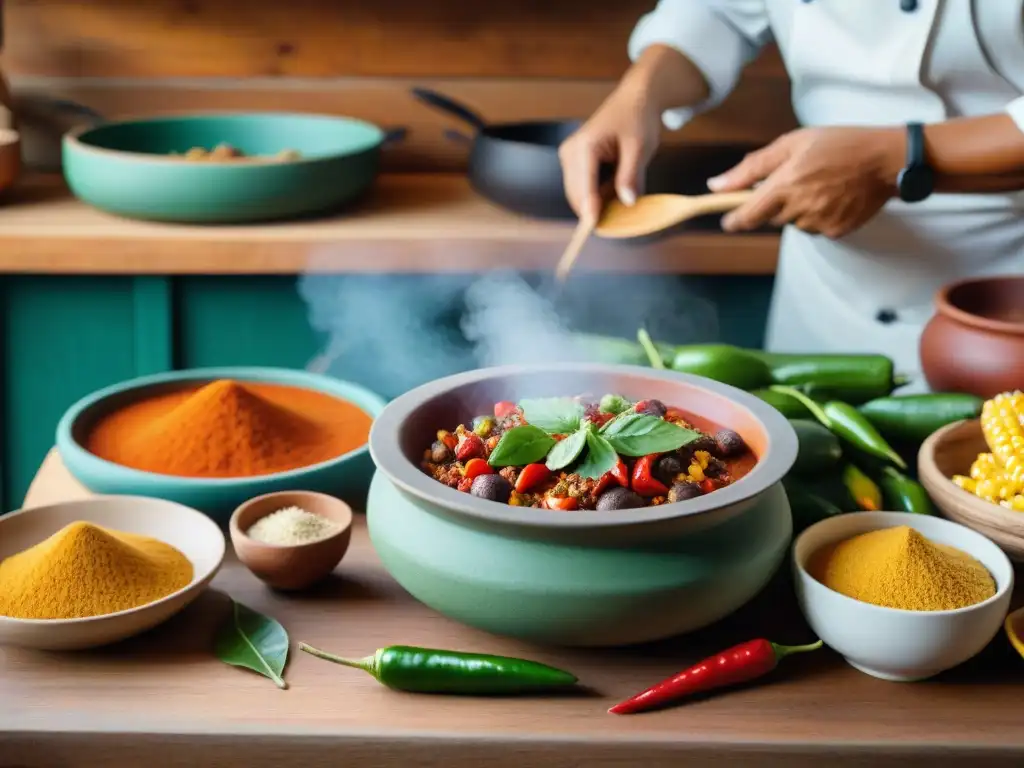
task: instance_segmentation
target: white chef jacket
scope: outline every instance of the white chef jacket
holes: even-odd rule
[[[641,19],[629,40],[630,56],[635,60],[649,44],[663,44],[681,51],[705,74],[711,97],[697,108],[673,110],[664,115],[665,126],[677,130],[695,114],[720,104],[734,87],[744,66],[772,39],[778,44],[791,80],[794,111],[802,125],[899,125],[911,122],[933,123],[960,116],[980,116],[1006,111],[1024,131],[1024,0],[917,0],[915,9],[905,10],[900,0],[660,0],[655,10]],[[931,314],[936,290],[953,280],[976,275],[1024,273],[1024,194],[936,195],[916,205],[891,200],[870,223],[846,237],[835,241],[788,227],[784,230],[765,346],[775,352],[881,352],[887,354],[923,388],[918,353],[920,331]]]

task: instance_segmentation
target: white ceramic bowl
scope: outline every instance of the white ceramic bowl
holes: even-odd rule
[[[999,631],[1008,611],[1014,581],[1012,564],[1002,550],[987,538],[961,525],[937,517],[895,512],[856,512],[822,520],[805,530],[794,543],[793,558],[797,596],[802,612],[813,630],[824,643],[842,655],[850,665],[872,676],[891,681],[909,681],[925,679],[963,663],[981,651]],[[932,541],[957,548],[973,556],[987,568],[996,582],[997,594],[982,603],[957,610],[928,612],[900,610],[873,605],[850,598],[828,588],[813,578],[805,569],[809,558],[822,547],[863,533],[903,525],[913,528]]]
[[[121,496],[98,496],[92,498],[23,510],[0,517],[0,560],[33,546],[72,522],[83,521],[126,532],[149,536],[176,547],[192,562],[194,573],[190,584],[166,597],[140,607],[96,617],[74,619],[32,620],[0,616],[0,645],[13,645],[48,650],[73,650],[100,646],[130,637],[160,624],[179,612],[198,596],[220,568],[226,547],[224,535],[214,522],[201,512],[173,502],[143,497]]]

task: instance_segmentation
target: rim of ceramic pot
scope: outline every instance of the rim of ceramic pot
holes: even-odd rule
[[[313,372],[282,368],[247,366],[186,369],[136,378],[106,387],[84,397],[70,407],[58,423],[56,437],[58,451],[71,453],[70,459],[79,467],[116,474],[121,478],[172,483],[182,487],[223,488],[248,488],[259,482],[289,480],[300,481],[311,474],[368,452],[368,442],[348,452],[322,462],[282,472],[231,478],[205,478],[153,473],[124,466],[99,457],[88,451],[75,437],[75,428],[80,418],[88,411],[114,396],[137,393],[140,399],[145,396],[145,390],[162,385],[185,384],[192,382],[210,382],[220,379],[235,379],[239,381],[274,384],[306,388],[344,400],[361,409],[373,419],[385,408],[386,401],[382,397],[360,385]]]
[[[320,163],[326,160],[348,157],[381,146],[388,134],[380,127],[367,121],[348,117],[312,113],[280,112],[255,113],[251,112],[212,111],[199,113],[183,113],[86,124],[73,128],[64,135],[63,142],[65,147],[81,153],[145,163],[191,168],[198,167],[229,167],[233,169],[248,169],[272,166],[297,166]],[[203,160],[201,164],[187,161],[182,156],[173,156],[103,147],[90,143],[90,134],[117,128],[140,127],[183,121],[198,122],[224,119],[233,119],[239,122],[294,119],[303,121],[328,123],[365,128],[370,136],[366,142],[328,154],[314,157],[302,156],[284,161],[272,161],[249,157],[249,162],[241,162],[237,159],[221,160]]]
[[[967,326],[999,333],[1018,335],[1024,334],[1024,323],[1016,323],[988,318],[969,312],[960,308],[953,303],[952,297],[955,291],[971,286],[982,285],[997,282],[1010,282],[1021,283],[1024,288],[1024,276],[1015,275],[968,278],[952,283],[940,289],[936,297],[936,305],[939,313]]]
[[[780,481],[795,462],[798,448],[797,435],[784,415],[757,397],[737,388],[699,376],[637,366],[590,363],[563,363],[525,366],[519,365],[479,369],[435,380],[407,392],[391,401],[374,421],[369,438],[370,453],[377,467],[400,489],[426,502],[477,520],[521,526],[554,529],[577,529],[657,522],[709,513],[753,498]],[[688,385],[727,399],[751,413],[767,436],[767,447],[751,471],[731,485],[694,499],[637,509],[608,511],[582,510],[567,514],[532,508],[516,507],[476,497],[439,483],[406,457],[400,445],[401,428],[413,414],[428,402],[466,385],[506,378],[559,373],[600,376],[623,375]]]

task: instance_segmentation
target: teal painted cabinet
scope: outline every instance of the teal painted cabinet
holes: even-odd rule
[[[178,368],[232,365],[307,366],[361,383],[389,398],[430,378],[477,366],[480,352],[529,349],[538,344],[538,299],[514,295],[524,284],[517,278],[479,280],[471,275],[389,275],[112,277],[9,275],[0,278],[0,340],[3,364],[0,459],[0,495],[4,509],[17,508],[45,453],[51,448],[56,421],[71,403],[95,389],[134,376]],[[753,346],[761,345],[772,278],[583,275],[556,298],[565,326],[596,333],[632,335],[641,322],[658,338],[680,342],[718,340]],[[536,288],[545,297],[549,288]]]

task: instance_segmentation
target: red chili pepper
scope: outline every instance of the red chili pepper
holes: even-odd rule
[[[482,458],[484,453],[484,444],[482,439],[477,435],[468,431],[460,439],[455,449],[455,455],[457,460],[462,461],[467,461],[473,458]]]
[[[757,639],[733,647],[701,662],[612,707],[609,712],[615,714],[631,714],[661,707],[687,696],[750,681],[760,677],[775,669],[781,659],[792,654],[813,651],[822,647],[822,641],[800,646],[781,646],[764,639]]]
[[[700,482],[699,486],[704,493],[709,493],[713,491],[718,489],[718,485],[712,478],[706,478]]]
[[[516,492],[524,493],[535,487],[546,480],[551,476],[551,472],[545,464],[534,463],[525,466],[519,475],[514,486]]]
[[[669,489],[662,483],[654,477],[653,472],[654,462],[659,458],[659,454],[650,454],[637,460],[633,470],[632,479],[632,489],[642,497],[651,497],[667,495]]]
[[[620,486],[628,488],[630,484],[629,470],[622,458],[618,458],[616,465],[608,473],[617,481]]]
[[[493,474],[494,470],[490,466],[487,461],[481,458],[472,458],[466,464],[463,473],[464,477],[471,479],[484,474]]]
[[[626,488],[630,485],[628,468],[623,460],[619,458],[615,466],[601,477],[595,485],[594,496],[599,496],[614,483]]]
[[[507,401],[500,401],[494,405],[494,414],[497,419],[503,419],[517,412],[518,411],[518,407],[515,403]]]
[[[544,500],[544,506],[549,509],[559,511],[572,511],[578,509],[578,500],[574,497],[563,497],[547,496]]]

